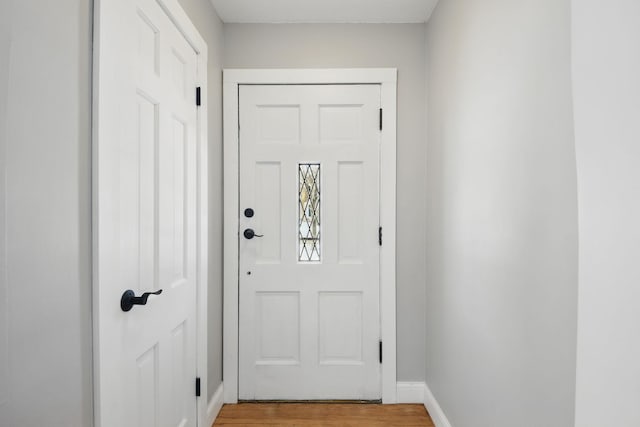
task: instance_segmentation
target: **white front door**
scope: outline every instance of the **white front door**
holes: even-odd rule
[[[100,427],[196,426],[195,378],[196,374],[196,276],[197,114],[195,101],[197,55],[162,7],[154,0],[105,0],[96,3],[96,91],[94,163],[94,245],[96,425]],[[128,289],[140,298],[145,292],[163,292],[149,297],[146,305],[121,306],[122,296]]]
[[[260,86],[242,85],[239,96],[240,149],[239,312],[239,396],[240,400],[380,399],[381,393],[379,350],[380,328],[379,303],[379,174],[380,132],[379,127],[380,85],[282,85]]]

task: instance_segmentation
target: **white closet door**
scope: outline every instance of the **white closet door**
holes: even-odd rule
[[[106,0],[97,2],[97,143],[94,149],[95,237],[96,323],[96,411],[97,425],[103,427],[187,427],[196,425],[196,397],[194,391],[196,371],[196,225],[197,165],[196,136],[197,114],[195,102],[197,54],[156,0]],[[136,295],[163,290],[160,295],[150,295],[146,305],[134,305],[130,311],[122,311],[121,298],[128,289]]]

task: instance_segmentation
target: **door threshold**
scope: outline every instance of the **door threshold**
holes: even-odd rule
[[[238,400],[238,403],[247,404],[382,404],[381,398],[376,400]]]

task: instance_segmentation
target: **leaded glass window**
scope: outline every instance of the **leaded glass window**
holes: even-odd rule
[[[299,261],[304,262],[319,262],[321,255],[321,210],[320,187],[320,164],[316,163],[299,164],[298,182],[299,194],[299,212],[298,216],[299,236]]]

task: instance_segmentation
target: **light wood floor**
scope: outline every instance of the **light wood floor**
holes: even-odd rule
[[[361,426],[373,427],[394,426],[412,426],[435,427],[423,405],[389,405],[367,404],[317,403],[242,403],[235,405],[224,405],[213,426],[228,426],[232,427],[247,426],[303,426],[307,427],[336,426],[352,427]]]

